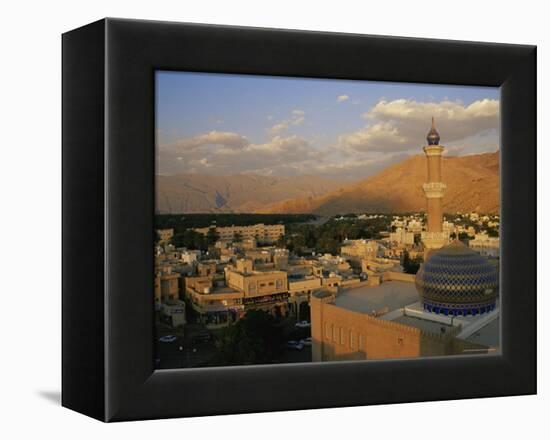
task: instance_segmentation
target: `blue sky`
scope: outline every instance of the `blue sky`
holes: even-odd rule
[[[499,90],[495,88],[357,81],[159,71],[156,75],[156,124],[159,174],[191,173],[214,174],[254,173],[272,175],[314,174],[354,179],[367,176],[390,164],[420,152],[433,114],[444,145],[448,146],[448,154],[471,154],[498,150],[498,122]]]

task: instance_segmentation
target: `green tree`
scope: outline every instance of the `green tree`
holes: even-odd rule
[[[258,311],[250,310],[245,316],[235,323],[226,328],[216,342],[219,353],[220,362],[224,365],[239,365],[269,363],[275,360],[280,353],[283,341],[281,328],[277,326],[273,317],[269,314],[263,311]]]
[[[405,273],[410,274],[416,274],[418,271],[422,262],[423,261],[421,257],[410,258],[409,254],[407,250],[406,249],[403,253],[402,258],[402,265]]]
[[[206,241],[208,245],[212,245],[216,243],[219,239],[220,236],[219,235],[215,227],[213,227],[209,229],[206,235]]]
[[[242,236],[239,232],[235,232],[233,235],[233,241],[234,243],[238,243],[242,242]]]
[[[207,250],[207,246],[205,238],[203,235],[191,229],[188,229],[180,233],[176,233],[172,239],[172,244],[177,247],[184,247],[190,249]]]
[[[282,234],[281,234],[278,239],[276,244],[278,248],[286,248],[286,240],[284,235]]]

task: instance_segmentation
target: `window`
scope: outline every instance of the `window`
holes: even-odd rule
[[[344,339],[345,341],[344,334],[344,328],[342,327],[339,328],[339,333],[340,345],[344,345]]]
[[[330,325],[327,323],[325,323],[325,337],[328,341],[330,338],[331,334]]]
[[[336,342],[336,333],[334,324],[331,324],[331,330],[332,342]]]
[[[349,339],[351,349],[355,349],[356,347],[355,335],[354,335],[353,331],[350,331],[349,333],[350,337]]]
[[[364,339],[364,335],[360,334],[359,337],[359,344],[358,349],[361,351],[365,351],[364,343],[365,345]]]

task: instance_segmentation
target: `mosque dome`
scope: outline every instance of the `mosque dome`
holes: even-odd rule
[[[432,123],[430,131],[428,132],[427,139],[428,145],[439,145],[440,137],[440,136],[435,127],[435,124],[433,116],[432,118]]]
[[[457,239],[450,244],[434,252],[417,273],[415,282],[424,309],[430,312],[448,315],[458,315],[465,316],[469,314],[476,315],[494,310],[498,291],[498,274],[496,268],[487,259],[463,244]]]

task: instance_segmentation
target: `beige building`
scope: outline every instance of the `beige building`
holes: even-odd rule
[[[254,271],[252,267],[252,261],[247,259],[241,259],[237,261],[236,269],[226,268],[226,282],[228,286],[243,292],[245,298],[255,298],[268,295],[287,294],[288,290],[287,274],[283,271]]]
[[[256,271],[253,267],[253,261],[249,259],[239,259],[234,266],[226,266],[223,280],[216,281],[214,274],[186,278],[186,284],[185,291],[193,309],[199,316],[199,320],[209,328],[219,328],[234,322],[244,315],[248,310],[257,309],[265,310],[276,316],[284,316],[287,312],[288,296],[288,285],[286,272],[278,271]]]
[[[257,225],[244,226],[214,227],[221,241],[232,241],[236,234],[240,235],[241,239],[246,240],[256,239],[257,241],[264,242],[275,243],[280,237],[280,236],[285,234],[285,229],[284,225],[275,225],[255,224]],[[212,227],[205,228],[199,228],[193,229],[197,232],[206,235]]]
[[[378,251],[379,247],[378,243],[374,240],[369,240],[360,239],[356,240],[345,240],[341,248],[341,253],[342,257],[349,257],[357,259],[375,259],[378,255]]]
[[[395,231],[391,233],[389,238],[390,242],[394,242],[401,245],[408,245],[412,246],[414,243],[414,233],[408,232],[404,229],[398,226]]]
[[[174,229],[169,228],[171,229],[157,229],[156,231],[158,235],[159,239],[159,243],[162,244],[169,243],[174,235]]]
[[[497,257],[500,255],[500,244],[499,237],[490,237],[485,233],[479,233],[481,234],[476,234],[474,239],[469,241],[469,247],[475,250],[484,256]]]
[[[180,300],[171,300],[162,305],[161,311],[162,317],[167,323],[173,327],[182,327],[186,324],[185,307],[185,302]]]
[[[321,277],[311,275],[309,276],[305,276],[289,277],[288,284],[289,299],[288,300],[291,313],[295,316],[297,320],[303,320],[309,317],[309,304],[312,293],[320,290],[323,286]]]
[[[177,300],[179,296],[179,287],[178,283],[181,276],[179,273],[173,273],[169,267],[156,273],[154,287],[155,307],[159,307],[161,303],[165,303],[173,300]]]

